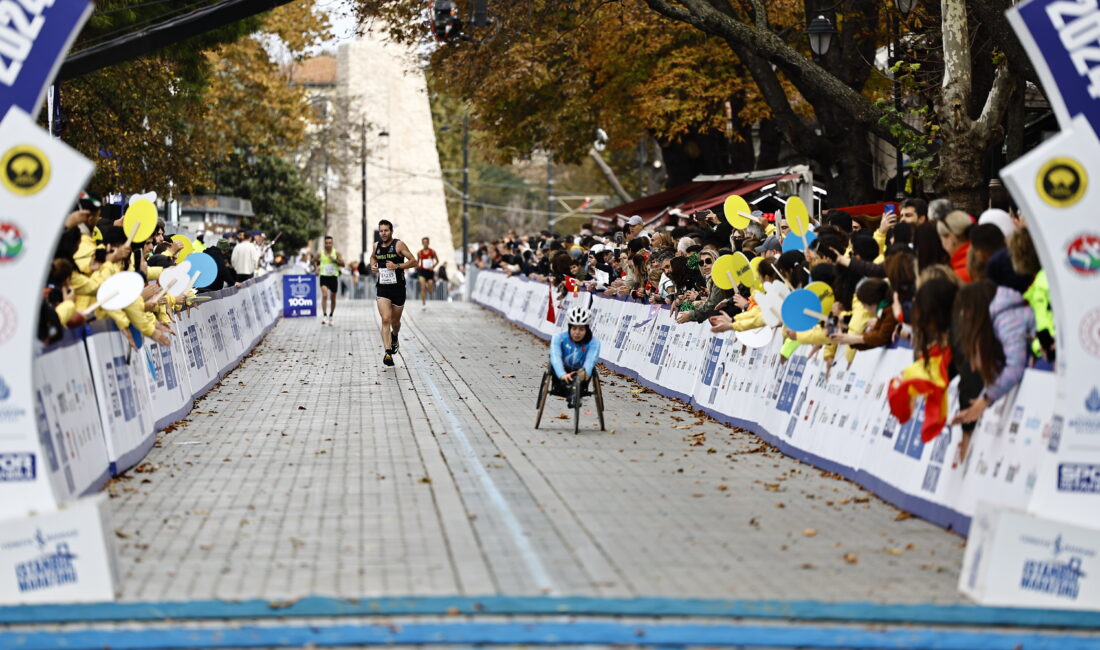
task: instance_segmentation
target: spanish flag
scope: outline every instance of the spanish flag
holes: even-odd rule
[[[913,405],[918,397],[925,397],[923,424],[921,430],[921,438],[924,443],[928,443],[940,434],[945,426],[948,409],[947,387],[949,383],[948,370],[952,357],[950,348],[945,348],[935,345],[929,351],[927,358],[922,357],[909,366],[898,376],[891,380],[888,390],[888,401],[892,414],[903,424],[912,417]]]

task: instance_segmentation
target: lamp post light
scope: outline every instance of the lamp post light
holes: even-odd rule
[[[361,120],[361,238],[361,244],[362,248],[361,259],[361,263],[365,264],[367,257],[366,253],[368,249],[367,240],[368,225],[367,216],[367,156],[366,141],[367,129],[365,119]],[[379,137],[388,137],[389,133],[385,130],[379,132]]]
[[[824,14],[820,14],[810,22],[805,32],[809,38],[811,50],[815,56],[820,58],[825,56],[830,48],[833,37],[837,32],[832,22]]]

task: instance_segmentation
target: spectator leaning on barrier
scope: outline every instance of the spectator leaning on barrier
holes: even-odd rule
[[[231,261],[235,274],[235,283],[244,282],[252,278],[256,272],[260,259],[260,251],[251,240],[246,232],[242,230],[237,235],[238,242],[232,253]]]
[[[953,423],[975,423],[986,409],[1020,383],[1028,363],[1028,349],[1035,326],[1035,318],[1030,308],[1018,292],[983,279],[962,288],[956,297],[953,324],[958,331],[959,346],[971,367],[981,376],[984,386],[977,398],[955,416]],[[960,461],[965,460],[969,433],[960,444]]]

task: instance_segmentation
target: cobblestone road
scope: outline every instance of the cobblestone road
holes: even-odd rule
[[[334,596],[533,594],[953,603],[962,601],[955,588],[964,539],[897,511],[853,484],[833,478],[765,447],[756,437],[697,417],[683,406],[613,376],[606,381],[608,432],[598,432],[594,412],[581,420],[589,429],[575,436],[562,399],[551,399],[542,430],[533,429],[536,385],[545,363],[546,343],[473,305],[434,303],[426,310],[409,303],[397,368],[383,367],[374,305],[341,302],[333,328],[308,319],[282,321],[244,363],[203,399],[184,423],[163,434],[144,464],[109,487],[126,600],[294,598],[310,594]]]

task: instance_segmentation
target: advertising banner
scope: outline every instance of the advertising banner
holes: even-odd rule
[[[140,350],[135,351],[116,329],[113,322],[98,321],[89,327],[91,334],[84,339],[93,378],[112,474],[116,474],[143,457],[155,440],[149,395],[145,355]]]
[[[44,460],[36,423],[36,398],[34,393],[33,358],[37,343],[37,319],[42,299],[42,289],[63,221],[76,197],[92,173],[93,165],[68,146],[52,139],[21,108],[11,108],[0,122],[0,288],[0,358],[5,359],[0,374],[4,386],[0,391],[0,469],[0,493],[0,518],[25,514],[26,510],[57,507],[62,495],[54,494],[48,473],[52,465]],[[16,2],[16,11],[23,11]]]
[[[42,471],[52,479],[54,492],[64,504],[103,486],[109,478],[109,460],[92,378],[87,359],[82,330],[67,332],[64,340],[35,358],[35,410],[43,455],[39,462],[43,463]]]
[[[0,604],[22,604],[111,601],[115,598],[119,583],[116,558],[110,542],[113,532],[108,523],[109,510],[105,493],[78,500],[60,510],[45,511],[30,516],[0,520]]]
[[[46,90],[56,75],[66,53],[94,8],[88,0],[23,0],[3,2],[4,11],[0,13],[0,102],[0,118],[14,106],[35,117],[44,102]]]
[[[1075,117],[1082,116],[1091,124],[1093,130],[1100,130],[1100,36],[1097,32],[1098,8],[1095,3],[1060,0],[1027,0],[1007,10],[1006,14],[1029,57],[1042,84],[1044,92],[1063,130],[1067,128]]]
[[[316,277],[311,275],[283,275],[283,293],[284,297],[283,312],[284,317],[315,317],[317,313],[317,299],[318,293]],[[251,315],[246,313],[246,318]]]
[[[843,345],[831,365],[809,346],[800,346],[786,359],[780,354],[783,338],[777,335],[763,347],[748,347],[732,333],[711,334],[708,323],[676,323],[669,311],[656,306],[586,294],[557,303],[558,324],[545,323],[546,286],[497,273],[481,273],[472,295],[485,297],[485,306],[497,310],[515,295],[511,310],[517,318],[532,319],[546,339],[564,325],[564,312],[571,304],[592,302],[594,334],[601,340],[601,361],[610,368],[634,378],[668,396],[680,398],[726,422],[749,429],[796,458],[850,478],[906,510],[965,535],[976,503],[982,499],[1024,509],[1039,478],[1045,449],[1051,440],[1054,374],[1028,369],[1020,388],[991,407],[973,437],[967,463],[956,463],[961,428],[948,427],[927,445],[921,440],[922,405],[918,403],[913,419],[901,425],[890,413],[886,396],[888,382],[913,361],[913,351],[905,346],[856,352],[850,365]],[[492,288],[482,292],[481,282]]]
[[[1088,526],[1097,526],[1096,512],[1100,512],[1100,378],[1096,372],[1100,359],[1100,231],[1094,207],[1100,199],[1100,142],[1084,116],[1074,118],[1070,126],[1003,170],[1004,181],[1022,208],[1048,280],[1056,325],[1057,377],[1052,426],[1044,467],[1040,470],[1029,512]]]
[[[1100,530],[1048,520],[1021,511],[981,502],[977,508],[959,579],[959,590],[983,604],[993,606],[1100,610]]]

